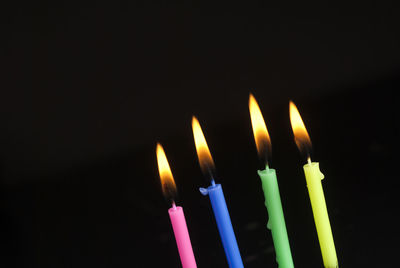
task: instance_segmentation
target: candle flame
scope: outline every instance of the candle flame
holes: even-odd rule
[[[271,152],[271,143],[270,138],[265,122],[258,104],[256,100],[252,94],[250,94],[249,99],[249,108],[252,126],[255,141],[257,149],[258,154],[261,159],[268,161],[268,156]]]
[[[174,179],[167,159],[166,155],[162,146],[160,143],[157,143],[156,151],[158,166],[159,173],[162,187],[163,194],[166,199],[168,199],[173,202],[173,199],[176,197],[177,191]]]
[[[193,116],[192,119],[192,127],[196,149],[200,165],[201,168],[203,173],[211,176],[211,179],[213,179],[213,175],[215,168],[214,162],[213,160],[203,133],[200,125],[199,122],[195,116]]]
[[[311,142],[309,135],[305,127],[304,123],[296,106],[292,101],[290,101],[289,106],[290,118],[291,124],[295,139],[296,144],[301,153],[307,155],[308,160],[310,157],[310,153],[312,145]]]

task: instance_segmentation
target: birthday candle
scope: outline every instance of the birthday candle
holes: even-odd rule
[[[330,223],[323,190],[321,181],[324,177],[319,168],[319,163],[311,161],[310,153],[311,149],[311,141],[297,108],[293,102],[290,102],[290,119],[296,143],[300,151],[306,155],[308,163],[303,166],[304,170],[310,199],[316,227],[324,266],[327,268],[334,268],[338,267],[338,261]]]
[[[244,268],[243,264],[232,225],[221,184],[216,184],[214,180],[215,166],[200,125],[196,117],[192,117],[192,123],[193,133],[200,166],[203,172],[211,181],[211,185],[207,188],[200,188],[200,192],[204,195],[208,195],[210,199],[215,218],[226,256],[230,268]]]
[[[253,131],[255,141],[259,157],[265,162],[266,170],[259,170],[258,173],[260,177],[265,198],[265,205],[267,209],[269,218],[267,226],[271,231],[276,255],[276,260],[280,268],[294,268],[286,227],[281,201],[279,189],[275,169],[269,168],[268,162],[271,152],[271,146],[270,137],[261,112],[256,100],[252,94],[250,94],[249,101],[249,107]]]
[[[157,159],[160,177],[161,180],[163,193],[166,199],[171,203],[171,207],[168,211],[173,229],[179,253],[182,265],[183,268],[195,268],[197,267],[189,235],[183,210],[183,208],[175,205],[175,198],[177,193],[175,184],[169,164],[162,146],[158,142],[156,150]]]

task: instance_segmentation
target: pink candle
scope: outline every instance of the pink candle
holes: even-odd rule
[[[195,268],[197,267],[188,231],[184,214],[183,208],[179,206],[175,206],[175,203],[168,211],[172,225],[179,253],[182,265],[183,268]]]
[[[171,202],[172,206],[168,211],[173,229],[179,253],[182,265],[183,268],[197,268],[195,258],[193,252],[184,214],[183,212],[183,208],[175,205],[175,199],[177,192],[175,183],[170,169],[169,164],[164,151],[161,145],[157,143],[157,148],[156,150],[158,166],[160,175],[163,193],[166,199]]]

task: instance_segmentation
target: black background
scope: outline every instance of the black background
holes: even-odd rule
[[[282,201],[294,260],[296,267],[323,267],[302,167],[303,161],[294,143],[288,116],[288,102],[291,98],[298,106],[310,134],[314,147],[313,160],[319,161],[325,177],[323,183],[339,260],[340,267],[395,267],[398,249],[398,173],[399,126],[396,93],[400,85],[399,73],[400,57],[397,9],[387,3],[315,4],[291,3],[237,6],[232,9],[191,5],[100,3],[93,5],[55,2],[19,4],[2,9],[2,27],[0,119],[0,231],[0,266],[6,267],[179,267],[180,263],[167,213],[168,205],[162,197],[155,158],[155,145],[158,140],[164,145],[180,194],[177,202],[184,207],[193,246],[199,267],[227,267],[225,257],[208,199],[200,195],[198,187],[207,185],[198,167],[190,125],[191,115],[198,115],[217,167],[218,182],[222,183],[245,267],[276,267],[271,235],[266,228],[267,215],[257,169],[261,168],[254,144],[247,104],[249,92],[253,92],[259,103],[271,135],[273,152],[271,166],[277,169]]]

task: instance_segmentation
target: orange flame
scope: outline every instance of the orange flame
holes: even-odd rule
[[[299,112],[295,104],[291,101],[290,102],[289,106],[290,118],[291,124],[295,139],[296,144],[300,151],[301,152],[307,155],[307,158],[310,158],[310,153],[312,145],[311,142],[310,138]]]
[[[162,188],[163,194],[167,199],[173,199],[176,195],[177,192],[175,183],[170,167],[163,148],[161,144],[157,143],[156,151],[158,166],[159,173],[161,181]]]
[[[204,174],[212,173],[215,168],[213,160],[203,133],[200,125],[196,117],[194,115],[192,118],[192,127],[196,149],[200,165],[201,168]]]
[[[253,95],[250,93],[249,100],[249,109],[250,113],[253,132],[256,145],[258,154],[261,159],[267,156],[267,154],[271,152],[271,143],[269,134],[263,117],[257,102]]]

